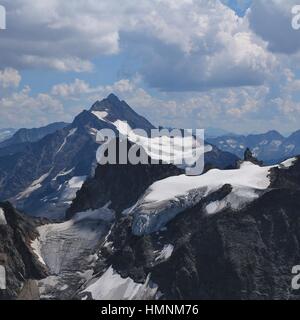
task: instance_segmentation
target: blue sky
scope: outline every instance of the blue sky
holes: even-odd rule
[[[124,0],[121,5],[118,0],[76,0],[72,1],[46,0],[41,2],[26,0],[0,0],[7,10],[7,30],[0,31],[0,127],[34,127],[61,120],[70,121],[78,112],[89,107],[94,101],[114,92],[155,124],[192,128],[216,127],[235,132],[261,132],[274,129],[284,132],[289,132],[300,129],[299,70],[300,32],[291,28],[291,8],[298,2],[293,0],[221,0],[152,0]]]

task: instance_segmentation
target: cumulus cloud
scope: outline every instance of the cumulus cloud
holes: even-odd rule
[[[300,86],[299,81],[293,72],[289,69],[285,69],[281,77],[274,79],[274,83],[270,83],[255,87],[251,86],[231,88],[223,88],[200,92],[154,92],[143,88],[143,81],[139,76],[132,79],[122,79],[110,85],[94,86],[85,81],[78,79],[69,83],[61,83],[54,86],[51,91],[53,97],[60,100],[65,104],[69,102],[89,108],[92,103],[105,97],[112,92],[128,102],[137,112],[145,116],[154,124],[170,127],[197,128],[220,127],[229,131],[244,132],[260,131],[277,128],[287,132],[298,128],[300,117],[298,90]],[[274,91],[274,87],[276,82],[281,83],[280,89]]]
[[[36,95],[31,95],[31,90],[29,86],[20,89],[16,88],[7,91],[7,90],[2,91],[0,99],[0,127],[35,127],[57,121],[64,118],[65,116],[63,105],[61,102],[50,95],[45,93],[40,93]],[[3,71],[0,70],[0,76]]]
[[[200,1],[186,1],[179,7],[173,7],[170,3],[162,1],[159,7],[152,9],[136,27],[134,31],[124,33],[120,43],[129,50],[142,57],[143,63],[141,72],[148,84],[164,91],[198,91],[214,88],[230,87],[250,85],[261,85],[270,75],[277,64],[277,58],[266,50],[266,43],[254,34],[249,27],[247,19],[240,18],[230,9],[217,1]]]
[[[219,89],[202,92],[187,93],[183,92],[173,93],[163,92],[159,93],[144,89],[142,79],[138,77],[131,79],[122,79],[109,85],[93,86],[86,81],[77,78],[72,82],[59,83],[53,86],[49,93],[33,94],[28,86],[21,88],[10,88],[0,100],[0,128],[8,125],[16,127],[35,127],[56,121],[71,121],[80,112],[84,109],[89,109],[94,102],[103,98],[113,92],[126,101],[139,113],[147,117],[153,124],[170,127],[193,128],[219,127],[231,131],[242,132],[246,130],[250,132],[267,130],[276,128],[285,132],[298,129],[298,124],[300,120],[300,102],[297,96],[299,81],[291,70],[286,69],[283,77],[285,81],[278,92],[272,92],[272,86],[264,85],[257,87],[241,87],[226,89]]]
[[[84,81],[76,78],[74,82],[69,84],[65,83],[58,84],[53,86],[52,91],[51,91],[53,95],[62,97],[67,98],[75,98],[83,94],[89,93],[94,90],[92,89],[91,89],[89,84]]]
[[[135,88],[135,84],[141,79],[135,77],[133,80],[125,79],[118,80],[114,84],[110,85],[101,85],[93,88],[90,84],[83,80],[77,79],[70,83],[63,83],[57,84],[53,86],[51,91],[52,95],[60,97],[66,99],[70,99],[77,100],[83,97],[88,95],[90,100],[98,100],[99,96],[103,96],[112,92],[114,92],[117,94],[121,94],[129,92],[133,92]]]
[[[5,68],[4,70],[0,70],[0,87],[4,88],[13,87],[18,87],[20,83],[21,79],[21,77],[18,71],[14,69],[10,68]]]
[[[1,33],[0,49],[1,53],[0,70],[0,126],[36,126],[59,120],[71,121],[78,112],[112,92],[127,100],[137,111],[146,116],[155,124],[182,127],[220,127],[234,131],[242,131],[246,128],[250,131],[266,128],[289,126],[290,122],[282,120],[292,118],[295,126],[300,119],[299,96],[299,78],[291,71],[300,61],[299,31],[291,29],[291,10],[294,0],[255,0],[245,16],[240,17],[220,0],[130,0],[118,1],[79,0],[69,1],[49,0],[41,1],[19,0],[1,0],[8,10],[8,29]],[[21,77],[18,71],[24,68],[48,68],[65,72],[102,72],[96,69],[96,59],[105,55],[119,55],[132,70],[131,75],[110,84],[91,85],[86,74],[83,81],[78,74],[73,81],[58,83],[45,93],[33,94],[28,86],[20,88]],[[228,5],[234,2],[224,0]],[[241,6],[238,0],[235,5]]]
[[[67,1],[47,0],[43,1],[17,0],[13,1],[5,0],[3,4],[7,7],[8,17],[8,29],[1,35],[0,48],[2,53],[1,62],[2,66],[25,67],[46,67],[63,71],[87,72],[93,69],[92,60],[100,56],[126,53],[135,57],[138,63],[135,71],[139,71],[150,86],[172,91],[203,90],[211,88],[262,84],[276,64],[276,58],[266,50],[266,44],[251,31],[246,19],[238,17],[235,12],[217,0],[181,0],[135,0],[87,1],[81,0]]]
[[[294,30],[292,27],[292,20],[294,16],[292,13],[292,8],[300,2],[297,0],[267,0],[269,1],[261,0],[255,0],[252,5],[247,15],[252,30],[268,43],[268,48],[271,52],[289,54],[297,53],[300,49],[300,41],[299,30]]]

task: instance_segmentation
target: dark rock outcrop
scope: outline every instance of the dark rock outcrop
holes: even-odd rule
[[[4,266],[6,274],[6,290],[0,290],[0,299],[15,299],[19,296],[24,284],[30,280],[40,279],[46,276],[47,272],[44,266],[39,262],[30,245],[31,242],[39,235],[36,229],[38,222],[18,212],[12,207],[10,203],[6,202],[7,203],[0,203],[0,207],[3,211],[7,223],[0,225],[0,265]]]
[[[253,154],[249,148],[247,148],[244,153],[244,161],[252,162],[254,164],[261,166],[263,165],[263,162],[258,160],[257,158],[253,156]]]
[[[117,215],[129,207],[133,206],[150,185],[156,181],[172,176],[184,173],[184,170],[180,169],[173,165],[167,164],[151,164],[151,159],[148,157],[148,164],[141,164],[133,165],[128,162],[127,164],[111,164],[99,165],[96,169],[94,177],[88,179],[77,193],[76,197],[67,212],[67,218],[71,218],[75,213],[85,211],[89,209],[98,209],[110,202],[110,208],[116,211]],[[132,146],[131,142],[127,142],[128,151]],[[119,159],[119,149],[117,149],[116,159]],[[119,147],[118,138],[116,140],[116,146]]]
[[[108,239],[112,246],[101,248],[98,270],[101,275],[103,268],[111,265],[122,277],[130,277],[137,282],[143,283],[146,279],[147,275],[151,273],[151,279],[157,284],[162,295],[160,299],[216,299],[259,300],[276,299],[291,300],[300,298],[300,293],[291,289],[292,267],[300,264],[300,221],[299,217],[300,199],[300,164],[299,160],[291,167],[272,170],[271,177],[272,182],[270,188],[257,199],[238,211],[233,211],[227,208],[215,215],[206,215],[204,209],[208,202],[223,199],[231,190],[226,186],[213,194],[211,199],[206,199],[179,215],[168,224],[166,228],[157,233],[138,237],[132,234],[132,219],[130,215],[122,218],[116,223]],[[164,262],[156,259],[158,250],[169,244],[175,247],[170,258]]]

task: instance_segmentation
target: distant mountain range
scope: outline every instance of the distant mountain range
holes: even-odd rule
[[[30,129],[23,128],[16,131],[11,135],[5,139],[0,143],[0,156],[11,155],[23,151],[26,147],[30,143],[39,141],[47,135],[50,134],[67,126],[69,124],[62,122],[57,122],[43,127]]]
[[[300,131],[296,131],[288,137],[285,137],[276,131],[270,131],[263,134],[253,134],[245,136],[243,135],[223,135],[216,138],[208,138],[207,141],[215,145],[221,150],[229,152],[238,156],[238,157],[242,157],[246,149],[250,148],[254,156],[268,164],[273,164],[300,154]]]

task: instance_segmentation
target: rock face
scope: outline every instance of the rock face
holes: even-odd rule
[[[292,267],[300,264],[300,221],[299,217],[300,197],[300,159],[294,158],[275,167],[260,168],[256,170],[268,171],[269,186],[244,207],[233,209],[227,206],[213,214],[207,211],[208,204],[222,202],[236,189],[236,185],[227,184],[215,189],[173,218],[162,229],[146,234],[135,235],[133,231],[134,216],[128,211],[120,215],[123,209],[128,207],[137,195],[126,191],[124,197],[119,197],[120,201],[108,203],[106,207],[100,208],[111,196],[122,192],[121,185],[125,189],[135,182],[131,178],[133,173],[137,179],[136,192],[141,192],[150,181],[152,176],[158,177],[164,174],[176,174],[178,169],[170,166],[146,167],[134,169],[117,168],[113,178],[114,184],[101,183],[112,181],[104,176],[103,167],[98,168],[95,178],[86,182],[73,205],[74,212],[70,212],[72,219],[63,223],[53,224],[44,224],[36,228],[37,222],[18,213],[7,203],[1,203],[0,222],[0,265],[5,266],[7,281],[7,290],[0,290],[1,299],[36,299],[40,297],[44,299],[229,299],[247,300],[279,299],[290,300],[300,298],[299,292],[291,290]],[[242,170],[250,170],[249,178],[253,179],[253,163],[247,166]],[[109,204],[118,212],[115,220],[113,210],[108,208]],[[111,168],[107,167],[105,171],[114,174]],[[139,172],[141,180],[137,178]]]
[[[253,154],[249,148],[247,148],[244,153],[244,161],[248,161],[254,164],[261,166],[263,165],[263,162],[258,160],[258,159],[253,156]]]
[[[268,189],[256,199],[240,210],[225,208],[217,214],[208,215],[205,209],[208,203],[221,200],[231,191],[225,186],[174,218],[162,230],[147,235],[135,236],[132,231],[133,216],[129,214],[120,218],[115,224],[107,240],[107,244],[101,248],[95,274],[101,275],[110,267],[123,278],[129,278],[138,283],[146,283],[150,274],[151,280],[158,288],[160,299],[300,299],[300,294],[291,288],[292,268],[300,263],[300,222],[299,218],[300,196],[300,161],[296,160],[287,166],[270,169],[271,183]],[[100,278],[99,284],[105,280]]]
[[[112,164],[98,165],[94,176],[86,181],[74,200],[67,212],[67,218],[71,217],[77,212],[81,212],[90,209],[97,209],[102,207],[109,203],[111,208],[119,214],[124,210],[134,205],[139,198],[153,182],[163,179],[167,177],[182,174],[184,171],[173,165],[165,164],[157,164],[159,165],[150,164],[150,158],[149,160],[149,164],[145,165],[141,164],[133,165],[129,163],[125,165],[119,163],[114,165]],[[132,146],[128,141],[128,149]],[[119,150],[117,150],[117,160],[118,158]],[[118,146],[118,138],[116,145]]]
[[[0,203],[0,210],[2,213],[2,223],[0,223],[0,265],[5,269],[5,285],[6,289],[0,290],[0,299],[17,299],[24,285],[28,285],[28,281],[34,282],[34,280],[42,278],[46,276],[46,270],[43,265],[40,264],[30,245],[33,240],[38,237],[38,233],[36,229],[37,222],[34,221],[18,212],[8,203]],[[23,299],[32,299],[28,294],[23,294]]]

